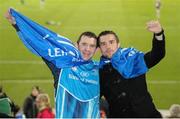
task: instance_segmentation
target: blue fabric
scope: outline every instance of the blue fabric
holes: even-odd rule
[[[55,100],[56,106],[55,104],[56,110],[56,118],[70,118],[74,117],[83,118],[99,118],[99,76],[98,72],[99,64],[92,61],[84,61],[77,48],[73,44],[70,40],[53,32],[34,22],[28,18],[19,13],[12,9],[10,11],[11,15],[15,18],[16,23],[20,30],[18,34],[20,38],[25,45],[30,51],[38,56],[42,57],[52,63],[57,67],[55,68],[61,68],[61,71],[59,77],[56,94]]]
[[[90,62],[90,63],[70,68],[63,68],[60,75],[58,85],[56,96],[56,118],[99,118],[99,74],[98,72],[99,66],[98,64],[94,62]]]
[[[148,69],[145,63],[144,58],[144,54],[141,52],[133,48],[119,48],[116,52],[112,57],[111,59],[105,58],[106,57],[101,57],[100,64],[100,68],[104,67],[102,66],[104,65],[110,62],[111,62],[113,67],[126,79],[133,78],[143,74],[147,72],[148,70]]]
[[[81,55],[79,51],[78,50],[69,39],[62,36],[53,32],[54,31],[49,30],[46,28],[34,22],[28,18],[14,10],[15,9],[10,9],[10,13],[15,19],[16,23],[20,30],[18,33],[19,36],[22,41],[27,48],[33,53],[44,58],[53,63],[53,64],[59,68],[68,67],[79,65],[84,63],[88,63],[83,60]]]

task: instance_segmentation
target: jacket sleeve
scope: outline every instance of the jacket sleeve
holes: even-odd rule
[[[145,62],[148,68],[150,68],[154,66],[162,60],[160,59],[163,59],[165,55],[165,38],[164,31],[163,31],[158,34],[154,34],[152,43],[152,47],[151,51],[147,52],[144,56]],[[158,36],[159,36],[162,35],[162,40],[159,40],[155,37]]]

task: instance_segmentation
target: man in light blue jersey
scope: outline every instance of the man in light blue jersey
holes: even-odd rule
[[[99,80],[98,67],[98,63],[91,60],[91,59],[95,52],[97,47],[97,39],[95,34],[91,32],[85,32],[81,34],[77,42],[77,49],[70,40],[45,28],[26,17],[11,8],[7,13],[6,17],[15,28],[20,38],[24,44],[30,51],[38,56],[42,57],[42,58],[51,70],[55,80],[54,82],[55,92],[55,100],[56,118],[99,118]]]

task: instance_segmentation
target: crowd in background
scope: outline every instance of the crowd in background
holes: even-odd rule
[[[43,92],[39,87],[40,86],[33,86],[31,91],[30,95],[26,97],[23,103],[23,105],[21,108],[20,106],[15,104],[6,94],[3,90],[3,88],[4,87],[0,86],[0,117],[3,118],[54,118],[55,116],[55,112],[54,108],[51,107],[50,103],[50,99],[48,94]],[[100,106],[100,114],[101,118],[107,118],[108,114],[108,104],[104,97],[100,101],[101,105]]]
[[[54,118],[55,116],[55,112],[54,108],[51,107],[50,103],[50,99],[48,94],[43,92],[42,91],[38,86],[33,86],[31,91],[30,95],[25,98],[22,108],[21,106],[15,104],[7,95],[3,90],[3,88],[0,84],[0,118]],[[108,108],[108,104],[105,98],[103,96],[100,101],[100,117],[103,118],[107,118],[109,113]],[[169,115],[164,118],[180,118],[180,105],[178,104],[174,104],[170,106],[169,111]]]
[[[2,86],[0,86],[0,117],[3,118],[54,118],[55,116],[53,109],[50,104],[50,99],[48,94],[41,91],[39,87],[37,86],[33,86],[31,91],[30,95],[25,98],[24,102],[22,107],[19,107],[21,106],[15,104],[6,94],[3,90]]]

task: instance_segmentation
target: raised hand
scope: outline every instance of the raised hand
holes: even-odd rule
[[[8,11],[4,14],[6,15],[4,15],[7,20],[12,24],[15,25],[16,23],[15,19],[14,18],[10,13],[10,9],[8,9]]]
[[[151,32],[156,33],[160,33],[162,30],[161,23],[160,25],[159,21],[151,21],[147,23],[147,30],[149,30]]]

